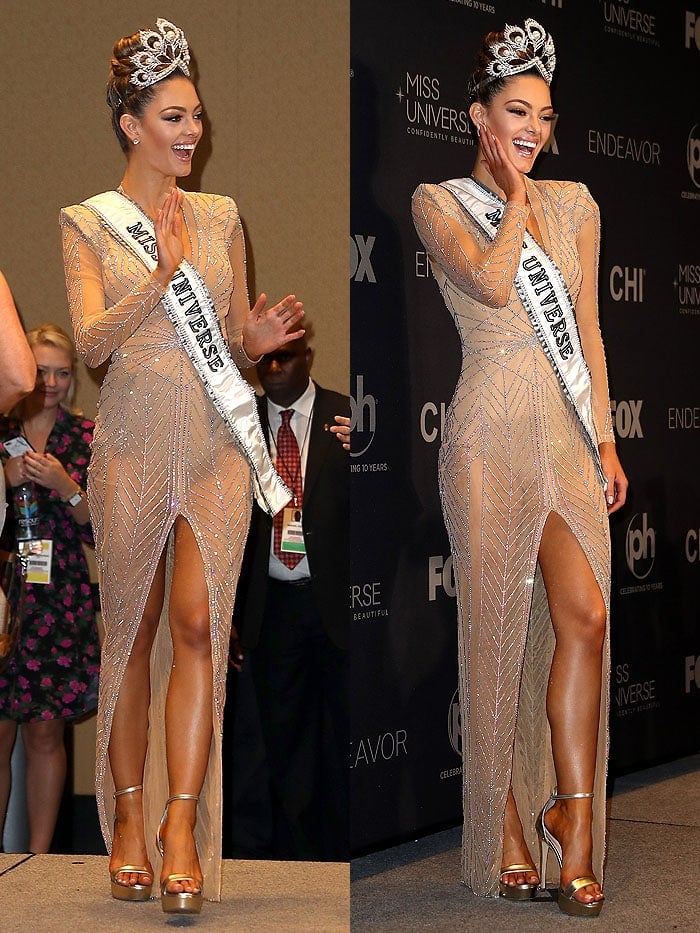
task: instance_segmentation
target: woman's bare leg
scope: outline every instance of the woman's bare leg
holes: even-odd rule
[[[148,722],[150,699],[150,654],[163,605],[165,581],[165,553],[160,559],[120,688],[115,709],[109,744],[109,760],[116,791],[142,784],[147,748]],[[116,871],[122,864],[150,866],[145,843],[142,800],[142,792],[138,792],[117,796],[115,803],[114,835],[110,861],[110,872]],[[153,882],[153,873],[136,873],[122,872],[116,880],[123,885],[147,885]]]
[[[592,792],[594,787],[602,682],[602,655],[606,623],[606,607],[599,587],[583,550],[566,523],[559,515],[551,513],[545,525],[539,555],[556,641],[547,694],[547,713],[551,729],[553,754],[559,794]],[[547,827],[559,841],[563,849],[562,887],[566,887],[574,878],[592,874],[592,799],[559,800],[547,815]],[[582,888],[574,897],[585,903],[600,900],[602,896],[600,884]]]
[[[170,602],[170,626],[173,642],[173,663],[166,702],[166,744],[170,795],[183,794],[199,795],[205,779],[213,731],[213,681],[208,592],[202,559],[193,531],[185,519],[179,517],[175,526],[175,557]],[[197,894],[201,889],[202,875],[193,836],[196,819],[196,800],[177,800],[170,804],[167,819],[161,831],[164,850],[162,878],[173,873],[190,874],[193,881],[172,882],[167,888],[170,893],[188,892]]]
[[[26,758],[26,793],[29,824],[29,850],[34,853],[46,853],[50,850],[65,783],[67,758],[64,741],[65,722],[55,719],[22,724],[22,737]]]
[[[0,851],[2,847],[2,841],[11,785],[11,758],[17,732],[17,725],[14,721],[6,720],[0,720]]]

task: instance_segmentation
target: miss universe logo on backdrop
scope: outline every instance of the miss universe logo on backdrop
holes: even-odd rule
[[[679,314],[686,316],[700,316],[700,264],[679,263],[673,282],[673,287],[675,291]]]
[[[630,0],[600,0],[605,32],[624,38],[660,48],[660,43],[656,36],[656,16],[645,9],[638,9],[639,6],[646,7],[650,6],[650,0],[637,0],[631,4]]]
[[[406,133],[410,136],[417,136],[439,142],[445,142],[460,145],[474,145],[468,111],[463,107],[454,107],[442,102],[440,80],[437,76],[406,71],[405,76],[394,93],[403,110],[406,123]]]

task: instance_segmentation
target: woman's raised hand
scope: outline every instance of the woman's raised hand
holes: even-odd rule
[[[246,354],[250,359],[256,359],[267,353],[273,352],[281,346],[299,338],[306,332],[302,329],[294,329],[304,316],[303,305],[293,294],[288,296],[270,308],[266,308],[267,296],[262,293],[249,313],[243,326],[243,347]]]
[[[481,150],[484,157],[482,163],[500,189],[506,194],[506,200],[514,200],[526,204],[527,196],[523,175],[507,156],[500,142],[490,129],[483,123],[479,123],[478,127]]]
[[[171,188],[164,202],[157,215],[155,223],[155,233],[158,256],[158,262],[153,274],[162,285],[166,287],[180,264],[184,256],[184,249],[182,239],[182,207],[184,195],[181,189]]]

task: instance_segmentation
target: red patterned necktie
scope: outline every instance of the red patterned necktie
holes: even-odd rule
[[[290,423],[295,409],[281,410],[281,424],[277,434],[276,445],[277,452],[275,465],[278,473],[288,487],[293,493],[294,498],[293,503],[294,507],[301,509],[302,505],[303,491],[301,462],[298,444]],[[283,509],[274,518],[274,554],[290,569],[294,569],[304,555],[292,552],[282,552],[281,546],[283,519]]]

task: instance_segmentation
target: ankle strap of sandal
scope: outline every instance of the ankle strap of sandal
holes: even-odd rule
[[[556,789],[552,796],[555,800],[577,799],[594,798],[594,792],[586,793],[562,794],[557,794]]]
[[[113,794],[114,799],[123,795],[132,793],[143,789],[143,783],[138,785],[134,785],[120,790],[116,790]]]
[[[178,800],[188,800],[199,801],[199,795],[187,794],[178,794],[169,797],[166,802],[166,807],[170,805],[171,802]]]

